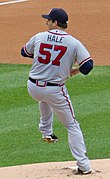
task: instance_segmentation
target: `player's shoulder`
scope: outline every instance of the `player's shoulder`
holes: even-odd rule
[[[80,42],[77,38],[70,34],[68,34],[67,39],[70,43],[76,45]]]
[[[48,32],[46,31],[42,31],[44,32],[40,32],[35,35],[37,37],[41,36],[45,36]]]
[[[78,38],[71,35],[71,40],[77,45],[75,46],[80,46],[82,43]]]
[[[31,39],[35,42],[40,40],[45,37],[47,32],[45,31],[43,32],[39,32],[33,35],[33,37]]]
[[[70,34],[69,37],[70,38],[72,38],[70,39],[76,42],[80,41],[74,36]]]

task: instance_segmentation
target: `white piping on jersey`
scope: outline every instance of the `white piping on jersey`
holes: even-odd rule
[[[80,63],[79,62],[79,66],[81,66],[86,62],[90,60],[93,60],[91,59],[93,58],[89,57],[85,59]]]
[[[26,45],[24,45],[24,49],[25,53],[29,56],[32,56],[32,54],[30,54],[27,52]]]

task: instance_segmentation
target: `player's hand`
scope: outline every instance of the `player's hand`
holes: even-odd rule
[[[72,76],[80,73],[78,66],[76,69],[76,67],[72,67],[70,71],[70,76]]]

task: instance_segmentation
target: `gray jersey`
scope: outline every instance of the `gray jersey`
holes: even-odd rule
[[[37,79],[43,81],[48,81],[54,83],[59,83],[57,84],[63,83],[67,79],[70,74],[70,70],[75,63],[76,60],[80,66],[88,60],[90,60],[90,54],[80,41],[70,35],[64,31],[56,29],[53,30],[47,31],[39,33],[34,36],[26,43],[25,48],[26,53],[31,55],[34,54],[34,57],[32,67],[29,76],[34,79]]]

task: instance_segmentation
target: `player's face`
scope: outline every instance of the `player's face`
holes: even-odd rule
[[[55,23],[52,22],[52,20],[47,20],[46,25],[47,25],[49,30],[51,30],[55,28]]]

